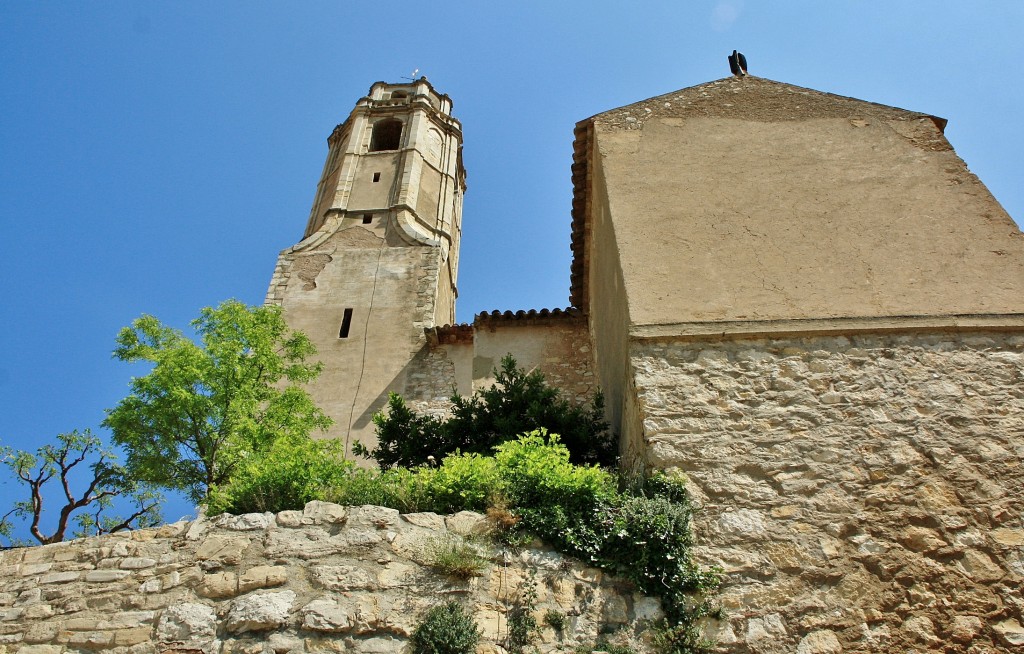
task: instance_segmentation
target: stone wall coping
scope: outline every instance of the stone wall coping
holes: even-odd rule
[[[765,337],[797,337],[858,334],[866,333],[957,332],[992,331],[1015,332],[1024,331],[1024,313],[1008,314],[984,314],[928,316],[842,317],[835,318],[700,322],[691,322],[630,326],[629,337],[634,340],[680,340],[693,341],[723,339],[747,339]]]

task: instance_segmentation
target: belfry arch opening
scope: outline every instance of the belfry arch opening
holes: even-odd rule
[[[373,126],[369,151],[372,152],[388,150],[395,150],[399,148],[400,144],[403,126],[402,121],[395,119],[388,119],[376,122]]]

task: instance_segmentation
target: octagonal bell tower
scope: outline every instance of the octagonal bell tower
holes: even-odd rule
[[[460,123],[451,115],[452,99],[437,92],[425,78],[402,84],[375,83],[328,139],[328,153],[302,241],[280,254],[266,300],[283,306],[288,324],[310,335],[326,368],[310,389],[316,402],[336,421],[328,435],[351,444],[355,439],[369,446],[375,443],[371,415],[386,403],[388,391],[403,392],[410,362],[426,348],[424,328],[454,322],[462,201],[465,190],[465,173],[461,156],[462,136]]]

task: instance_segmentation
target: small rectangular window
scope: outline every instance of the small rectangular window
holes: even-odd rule
[[[343,318],[339,334],[339,338],[347,338],[349,335],[350,329],[353,310],[352,308],[345,308]]]
[[[375,183],[379,182],[380,180],[381,173],[379,172],[374,172],[372,181]]]
[[[373,214],[364,214],[362,218],[362,224],[369,224],[372,222]]]

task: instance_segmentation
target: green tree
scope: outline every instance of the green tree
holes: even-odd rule
[[[109,412],[104,424],[113,431],[114,441],[126,449],[128,470],[138,478],[157,486],[185,491],[193,501],[204,502],[213,487],[226,483],[240,462],[250,455],[265,451],[280,439],[306,439],[313,430],[326,430],[332,423],[299,385],[317,378],[323,364],[308,361],[317,350],[306,335],[288,329],[279,306],[251,307],[231,299],[214,308],[206,307],[192,324],[200,343],[144,314],[119,333],[114,357],[127,362],[148,362],[154,365],[148,375],[131,379],[131,393]]]
[[[604,419],[603,398],[597,393],[589,407],[578,406],[562,398],[558,390],[549,386],[542,373],[536,370],[528,372],[518,366],[512,355],[508,354],[502,360],[500,369],[494,370],[496,383],[467,397],[453,394],[450,418],[418,415],[408,408],[400,396],[391,394],[386,412],[378,412],[373,419],[377,429],[378,445],[371,451],[357,444],[356,453],[375,459],[382,469],[398,466],[410,467],[427,463],[431,457],[438,462],[445,456],[455,451],[490,454],[495,447],[522,434],[541,429],[561,436],[561,441],[570,451],[573,463],[611,465],[616,462],[616,441]]]
[[[35,454],[0,446],[0,460],[27,489],[27,499],[19,501],[0,519],[0,535],[13,543],[14,518],[28,519],[30,534],[43,545],[63,541],[73,520],[79,525],[74,536],[84,536],[152,526],[160,522],[159,505],[163,499],[161,495],[130,477],[109,448],[103,446],[99,438],[87,430],[82,433],[75,431],[58,435],[56,444],[45,444]],[[50,534],[43,533],[42,523],[45,507],[44,488],[51,480],[60,487],[62,506],[58,509],[56,526]],[[106,515],[116,497],[129,500],[134,509],[127,517]],[[79,494],[73,490],[76,480],[85,480],[84,489]]]

